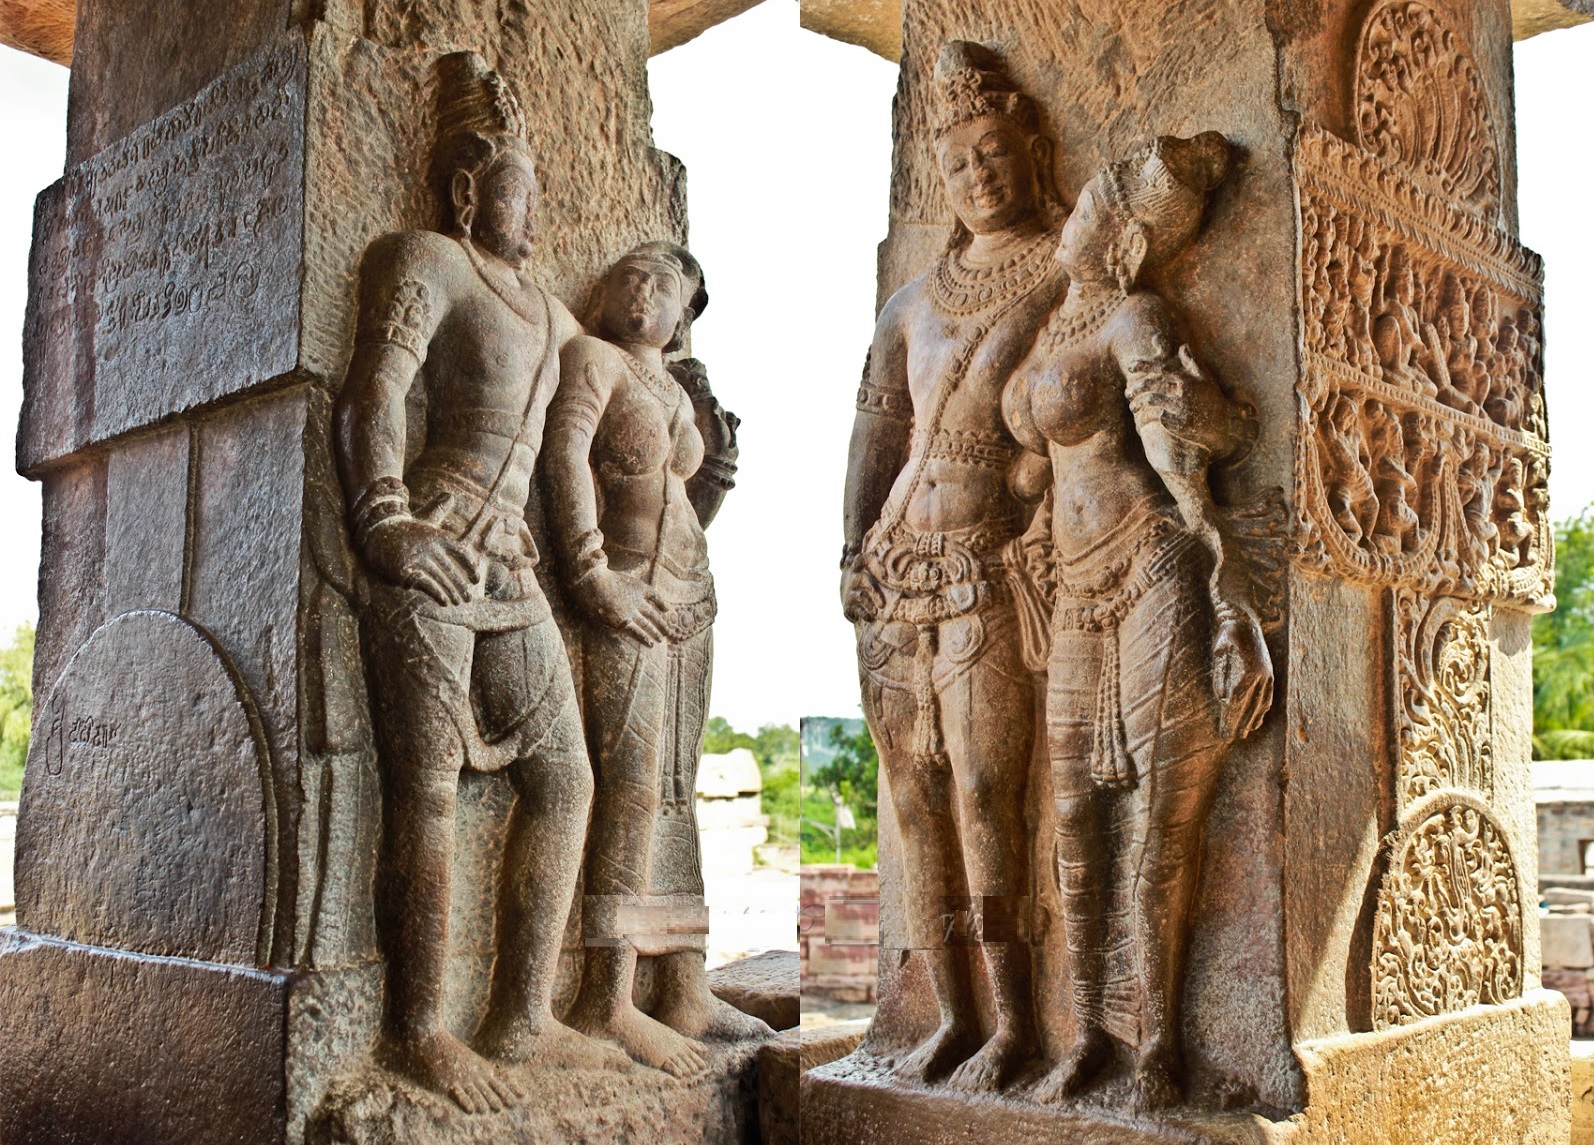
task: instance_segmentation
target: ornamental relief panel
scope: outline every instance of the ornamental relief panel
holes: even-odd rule
[[[1551,607],[1553,556],[1547,508],[1549,451],[1542,377],[1540,260],[1490,224],[1428,193],[1366,152],[1310,126],[1299,137],[1303,370],[1299,394],[1303,427],[1297,450],[1297,527],[1306,563],[1361,581],[1539,609]]]
[[[1435,793],[1415,805],[1384,845],[1385,872],[1375,915],[1372,964],[1372,1026],[1385,1030],[1478,1004],[1498,1004],[1520,996],[1523,988],[1523,928],[1520,886],[1507,839],[1482,802],[1464,793],[1448,790]]]
[[[1410,0],[1390,0],[1375,7],[1364,24],[1357,59],[1355,122],[1361,145],[1390,164],[1401,167],[1429,189],[1492,218],[1498,215],[1502,196],[1500,148],[1481,73],[1457,33],[1433,9]]]
[[[1442,788],[1466,788],[1487,799],[1492,797],[1494,773],[1491,716],[1489,607],[1444,597],[1430,600],[1408,590],[1395,590],[1394,615],[1399,756],[1396,796],[1402,810]]]

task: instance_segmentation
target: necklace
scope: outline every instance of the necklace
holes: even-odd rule
[[[1116,311],[1125,298],[1123,294],[1116,291],[1104,298],[1091,303],[1078,313],[1066,314],[1062,306],[1052,314],[1041,336],[1042,346],[1049,351],[1057,351],[1073,345],[1099,330]]]
[[[643,385],[651,395],[668,407],[673,407],[681,389],[678,383],[669,375],[658,372],[625,349],[616,345],[631,372]]]
[[[531,312],[527,308],[524,294],[511,293],[490,273],[481,256],[472,243],[467,234],[457,239],[479,277],[495,295],[518,316],[527,322],[536,325],[542,325],[542,317]]]
[[[988,267],[970,267],[965,263],[960,250],[949,250],[942,254],[929,278],[930,298],[937,309],[952,316],[968,316],[1027,293],[1048,275],[1056,238],[1054,232],[1043,230],[1022,249],[1005,260]]]

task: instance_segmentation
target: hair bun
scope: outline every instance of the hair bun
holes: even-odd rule
[[[1189,139],[1167,136],[1157,139],[1157,150],[1169,172],[1179,182],[1199,194],[1204,195],[1220,184],[1231,168],[1232,148],[1227,139],[1219,132],[1207,131]]]

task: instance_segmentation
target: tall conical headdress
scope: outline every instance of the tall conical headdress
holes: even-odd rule
[[[1002,59],[990,47],[970,41],[952,40],[943,47],[935,69],[935,83],[943,99],[937,124],[938,135],[961,123],[987,116],[995,116],[1007,119],[1026,132],[1038,131],[1039,118],[1035,103],[1020,90],[1010,77]]]
[[[508,134],[526,142],[526,121],[520,104],[501,76],[490,68],[481,56],[470,50],[443,55],[437,62],[437,139],[440,147],[462,135],[494,136]]]

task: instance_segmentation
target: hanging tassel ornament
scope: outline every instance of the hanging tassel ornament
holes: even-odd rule
[[[1127,739],[1122,716],[1118,629],[1113,624],[1103,632],[1103,657],[1098,689],[1091,760],[1091,775],[1095,785],[1106,790],[1123,791],[1133,790],[1136,784],[1135,766],[1127,748]]]

